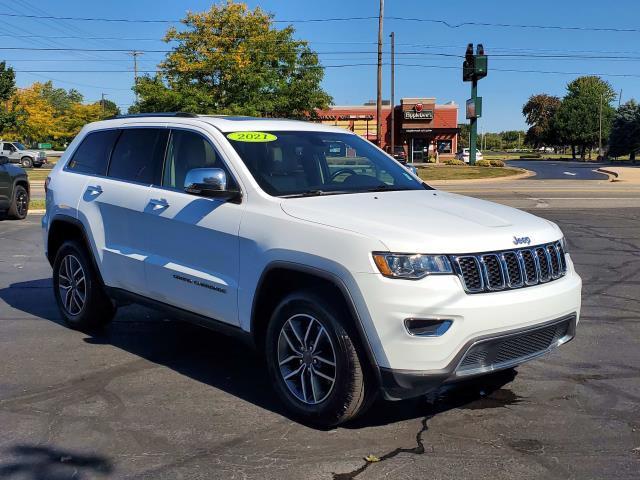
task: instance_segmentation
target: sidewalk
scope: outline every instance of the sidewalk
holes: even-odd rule
[[[610,176],[612,181],[620,182],[624,182],[636,184],[640,184],[640,165],[638,166],[610,166],[602,167],[597,170]]]

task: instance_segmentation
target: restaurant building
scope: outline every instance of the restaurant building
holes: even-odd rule
[[[409,161],[420,162],[426,161],[428,156],[434,156],[437,149],[439,155],[443,157],[453,156],[456,152],[459,130],[457,126],[458,114],[458,106],[453,102],[442,104],[436,104],[435,98],[402,98],[399,105],[394,106],[395,126],[394,146],[403,148]],[[318,110],[318,119],[321,123],[341,127],[354,132],[373,142],[377,141],[376,102],[369,102],[363,105],[349,106],[333,106],[324,110]],[[391,106],[388,101],[384,101],[382,109],[382,137],[381,147],[390,152],[391,136]]]

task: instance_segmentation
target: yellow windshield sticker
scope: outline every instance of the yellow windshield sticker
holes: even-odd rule
[[[249,131],[244,131],[242,132],[233,132],[228,134],[227,137],[231,140],[242,142],[271,142],[277,140],[277,136],[269,133]]]

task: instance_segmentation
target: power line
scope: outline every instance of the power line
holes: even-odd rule
[[[442,19],[394,16],[386,16],[385,19],[397,21],[433,23],[440,24],[452,29],[457,29],[468,26],[494,27],[505,28],[546,29],[559,30],[605,32],[628,33],[640,33],[640,27],[621,28],[617,27],[599,27],[564,25],[552,25],[505,23],[471,21],[454,23]],[[80,17],[45,15],[37,15],[1,12],[0,16],[22,18],[49,20],[131,23],[180,23],[182,19],[140,19],[93,17]],[[273,19],[272,23],[311,23],[356,21],[369,20],[378,20],[379,16],[355,16],[349,17],[310,18],[306,19]]]
[[[554,74],[561,75],[598,76],[611,77],[617,77],[640,78],[640,74],[624,73],[584,72],[562,71],[527,69],[492,68],[492,71],[519,73]],[[15,70],[16,73],[134,73],[134,70],[121,70]],[[377,66],[377,63],[350,63],[348,64],[339,64],[308,66],[297,66],[298,70],[306,69],[339,68],[345,68],[369,66]],[[460,66],[446,65],[433,65],[421,64],[399,63],[395,62],[395,66],[441,69],[454,69],[459,70]],[[138,70],[138,73],[164,73],[162,70]],[[180,73],[210,72],[206,69],[185,71]],[[285,68],[273,68],[279,70],[287,69]],[[383,65],[388,65],[388,63],[383,63]]]

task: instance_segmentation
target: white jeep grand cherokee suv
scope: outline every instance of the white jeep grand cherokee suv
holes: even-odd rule
[[[362,412],[379,391],[390,401],[422,395],[445,383],[516,366],[573,339],[581,305],[581,280],[575,271],[560,230],[554,223],[512,208],[432,189],[373,144],[342,129],[298,121],[175,114],[151,114],[125,117],[93,123],[83,129],[54,168],[47,183],[47,209],[42,221],[47,256],[53,267],[53,282],[60,313],[70,326],[81,330],[103,325],[113,317],[118,305],[133,301],[158,307],[197,323],[245,338],[263,353],[277,394],[292,414],[317,424],[336,425]]]

